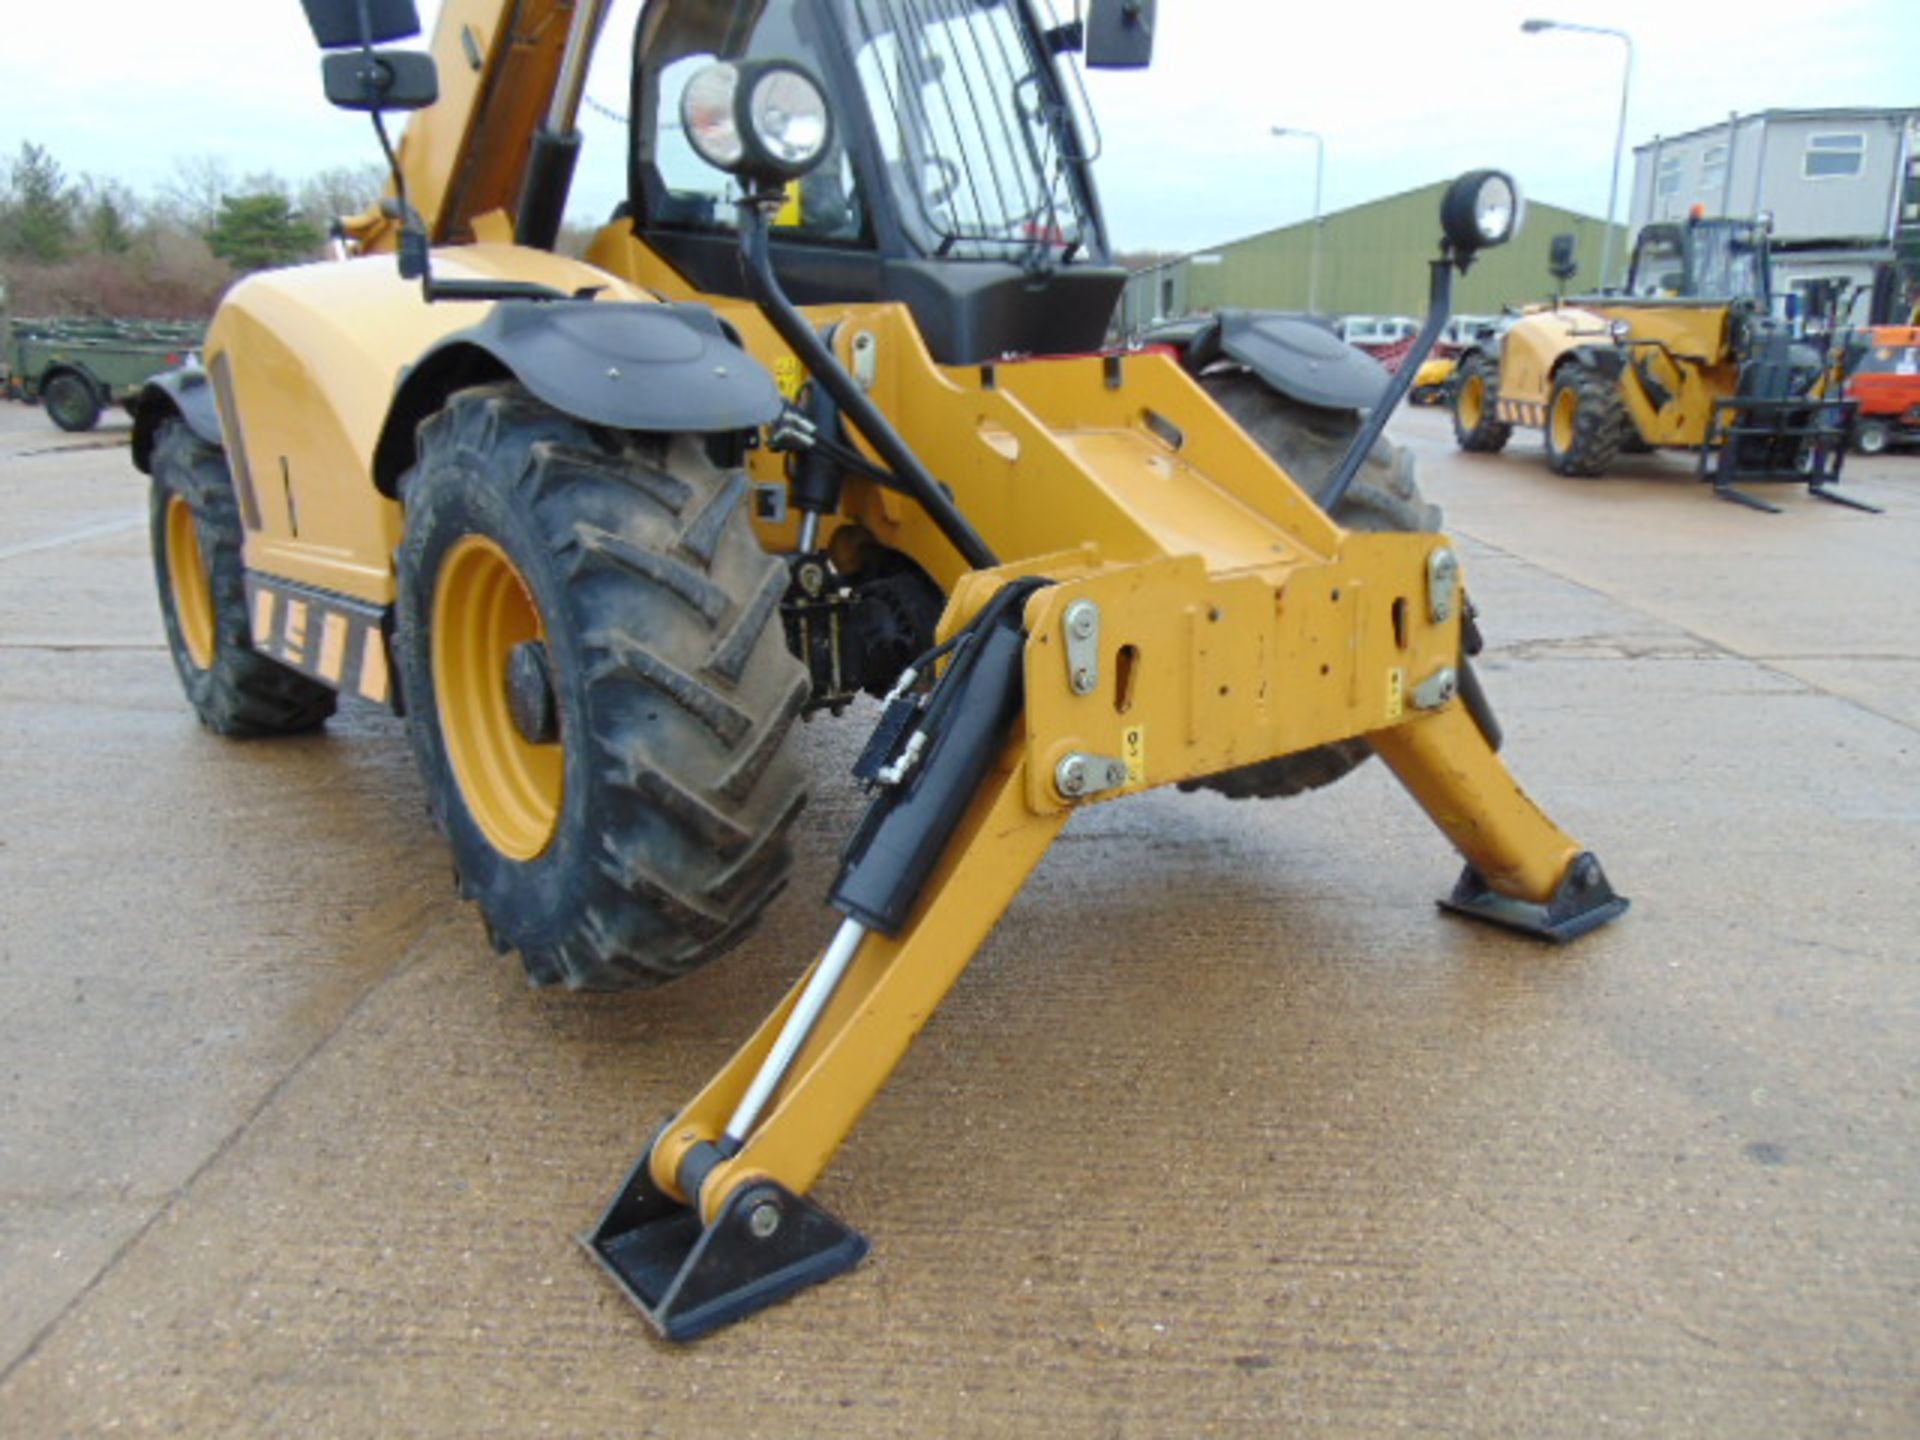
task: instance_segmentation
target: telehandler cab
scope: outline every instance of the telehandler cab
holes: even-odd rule
[[[1736,487],[1755,482],[1805,483],[1818,498],[1877,513],[1877,507],[1836,492],[1855,406],[1840,394],[1844,354],[1797,341],[1787,323],[1772,317],[1768,228],[1762,222],[1694,216],[1685,223],[1646,224],[1636,239],[1625,293],[1560,300],[1530,309],[1504,331],[1462,354],[1454,383],[1454,430],[1461,449],[1494,454],[1505,447],[1516,425],[1543,429],[1548,464],[1559,475],[1599,476],[1623,449],[1687,448],[1698,456],[1698,474],[1720,498],[1777,514],[1778,508]]]
[[[374,113],[413,107],[388,204],[345,228],[360,257],[249,278],[221,306],[200,369],[156,382],[140,405],[134,458],[151,475],[156,574],[174,660],[201,720],[223,734],[281,734],[321,723],[342,691],[403,708],[435,814],[496,947],[519,952],[533,981],[605,989],[665,981],[725,951],[759,920],[788,874],[787,836],[807,789],[789,735],[798,717],[879,696],[885,706],[856,771],[872,794],[830,897],[843,919],[825,952],[726,1067],[658,1132],[586,1244],[665,1336],[686,1340],[857,1263],[867,1242],[804,1196],[1071,814],[1168,783],[1273,797],[1328,783],[1377,752],[1467,860],[1447,908],[1555,941],[1576,937],[1624,911],[1596,860],[1525,797],[1495,754],[1499,732],[1467,658],[1478,644],[1459,559],[1381,432],[1418,360],[1387,389],[1370,365],[1256,315],[1202,328],[1180,353],[1100,349],[1119,290],[1061,55],[1128,67],[1147,62],[1154,5],[1106,0],[1064,25],[1029,0],[649,0],[635,36],[630,200],[580,263],[551,253],[578,138],[574,122],[602,0],[446,0],[430,59],[374,46],[415,33],[411,0],[306,0],[333,100]],[[1510,179],[1480,170],[1448,192],[1423,347],[1445,322],[1451,274],[1512,232],[1520,207]]]

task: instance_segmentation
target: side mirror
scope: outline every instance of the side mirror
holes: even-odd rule
[[[323,80],[327,101],[339,108],[358,111],[417,110],[433,104],[438,99],[437,70],[433,57],[423,53],[393,50],[375,51],[370,49],[329,55],[323,58]]]
[[[301,0],[316,43],[321,49],[368,48],[392,41],[409,39],[419,34],[421,29],[414,0]]]
[[[1085,63],[1089,69],[1138,69],[1150,65],[1154,39],[1155,0],[1092,0],[1086,24]]]
[[[353,53],[330,54],[323,59],[323,82],[327,100],[338,108],[376,113],[386,110],[418,110],[434,103],[438,96],[436,65],[429,55],[403,51],[375,51],[374,45],[415,37],[421,29],[414,0],[301,0],[316,42],[322,49]]]
[[[1577,239],[1573,233],[1562,233],[1551,238],[1548,267],[1550,275],[1557,281],[1563,284],[1572,279],[1577,271]]]

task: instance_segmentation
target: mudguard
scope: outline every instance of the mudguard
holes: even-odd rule
[[[1598,373],[1617,380],[1623,374],[1628,358],[1626,350],[1616,345],[1581,344],[1569,350],[1555,366],[1555,371],[1567,363],[1576,363],[1589,367]]]
[[[1147,344],[1171,344],[1182,351],[1184,366],[1195,374],[1224,358],[1248,367],[1276,391],[1302,403],[1335,410],[1367,410],[1379,402],[1391,382],[1388,372],[1372,357],[1342,341],[1323,324],[1301,315],[1225,308],[1215,316],[1171,322],[1142,336]]]
[[[421,357],[399,386],[376,446],[373,477],[382,493],[392,494],[395,481],[412,461],[414,428],[460,386],[510,375],[544,403],[589,423],[627,431],[721,433],[754,429],[775,419],[784,403],[771,374],[732,338],[707,306],[579,300],[498,302],[480,323],[446,337]]]
[[[149,474],[152,449],[160,425],[170,416],[178,415],[199,439],[218,447],[223,443],[213,391],[204,368],[195,362],[152,377],[143,387],[135,401],[132,458],[139,471]]]

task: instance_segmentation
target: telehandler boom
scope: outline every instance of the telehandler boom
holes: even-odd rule
[[[598,989],[659,983],[727,950],[760,918],[788,875],[787,835],[806,793],[789,735],[800,714],[884,701],[856,774],[872,794],[829,899],[841,918],[829,946],[736,1056],[659,1131],[585,1243],[666,1337],[687,1340],[857,1263],[867,1242],[806,1197],[834,1152],[1073,812],[1168,784],[1274,798],[1328,783],[1378,753],[1467,861],[1447,908],[1549,940],[1570,940],[1625,911],[1594,858],[1528,800],[1497,757],[1498,730],[1469,660],[1478,640],[1459,559],[1382,431],[1419,361],[1393,381],[1312,326],[1243,314],[1197,329],[1176,353],[1101,348],[1119,288],[1060,56],[1123,68],[1147,63],[1155,6],[1104,0],[1065,25],[1030,0],[647,0],[636,32],[630,201],[576,262],[550,252],[570,178],[583,73],[605,13],[600,0],[447,0],[429,57],[378,47],[416,32],[411,0],[305,0],[332,100],[373,114],[412,109],[388,204],[342,228],[352,259],[249,278],[215,317],[204,368],[166,376],[142,397],[134,456],[152,477],[156,577],[177,668],[202,721],[225,734],[283,733],[322,723],[341,690],[401,708],[464,891],[535,981]],[[1518,193],[1504,174],[1476,171],[1448,192],[1422,354],[1446,320],[1451,277],[1517,223]]]

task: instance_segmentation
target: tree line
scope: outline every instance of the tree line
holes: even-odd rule
[[[358,213],[380,196],[386,176],[381,165],[329,168],[292,183],[270,171],[237,175],[222,161],[209,155],[178,161],[170,178],[145,195],[110,177],[67,174],[48,147],[24,140],[10,162],[0,162],[0,275],[14,316],[78,315],[154,319],[205,319],[232,281],[250,271],[317,258],[324,252],[328,225],[335,216]]]

